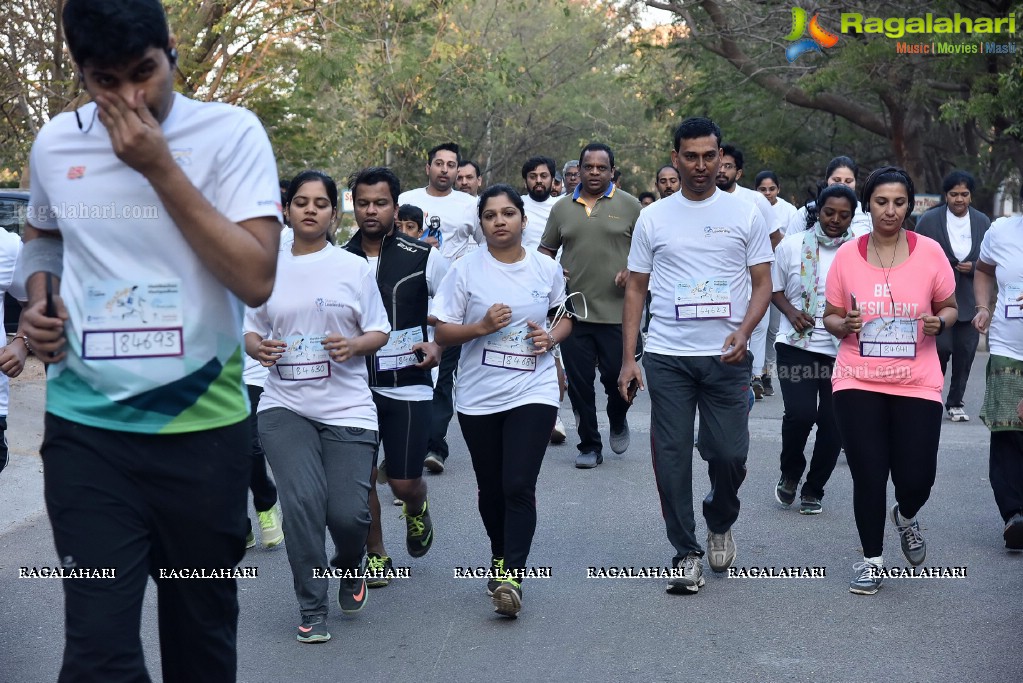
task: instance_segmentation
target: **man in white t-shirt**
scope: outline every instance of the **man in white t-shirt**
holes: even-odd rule
[[[527,193],[522,196],[527,219],[522,242],[523,247],[534,252],[540,243],[551,209],[557,200],[551,193],[556,164],[550,157],[533,156],[524,163],[521,173]]]
[[[467,160],[461,160],[457,170],[455,182],[455,190],[465,193],[473,197],[478,197],[483,181],[480,167],[475,161]]]
[[[534,156],[527,160],[522,167],[521,173],[527,192],[522,198],[527,219],[523,234],[522,246],[529,251],[534,251],[538,248],[552,208],[559,199],[552,194],[556,165],[555,159],[542,156]],[[562,444],[567,438],[567,432],[559,414],[550,441],[555,444]],[[567,388],[559,352],[555,356],[562,401]]]
[[[667,535],[676,552],[671,564],[680,571],[668,584],[669,593],[697,592],[704,583],[702,565],[703,550],[696,539],[692,489],[694,417],[698,407],[700,415],[700,456],[707,461],[712,489],[702,502],[707,525],[709,561],[714,571],[725,571],[734,561],[736,551],[731,529],[739,514],[738,490],[745,476],[749,442],[748,419],[748,388],[750,361],[746,343],[770,301],[772,252],[763,215],[753,206],[714,186],[721,159],[720,130],[710,119],[697,117],[684,120],[675,131],[672,158],[681,175],[681,191],[644,209],[636,225],[628,261],[629,272],[623,311],[623,360],[618,385],[622,397],[631,400],[644,382],[634,354],[646,292],[652,292],[652,316],[643,363],[650,389],[652,459]]]
[[[29,300],[21,319],[36,356],[49,364],[43,459],[47,508],[64,577],[66,639],[60,680],[148,680],[139,631],[145,588],[151,577],[158,589],[163,681],[234,681],[236,674],[237,594],[232,572],[244,555],[251,456],[247,398],[242,382],[242,320],[244,305],[258,306],[269,297],[274,283],[281,214],[276,165],[267,135],[255,115],[230,105],[195,101],[174,92],[176,50],[159,0],[68,0],[63,9],[64,35],[82,83],[94,102],[49,120],[32,147],[30,213],[22,256]],[[216,573],[214,579],[182,580],[201,570]]]
[[[770,203],[762,194],[739,185],[738,180],[742,178],[744,159],[742,151],[733,145],[725,144],[722,147],[723,152],[716,179],[718,189],[735,194],[737,198],[752,204],[759,210],[768,230],[772,250],[780,242],[784,234],[780,227],[776,225]],[[769,370],[768,357],[773,355],[768,339],[771,320],[770,311],[774,310],[774,315],[778,315],[776,310],[769,306],[768,312],[758,323],[750,340],[750,350],[753,356],[751,384],[756,400],[762,400],[764,396],[770,396],[775,394],[769,374],[765,377],[765,367]]]
[[[680,187],[680,177],[676,168],[669,164],[661,167],[656,174],[655,183],[660,199],[664,199],[678,191]]]
[[[427,186],[405,191],[399,196],[399,205],[410,204],[422,208],[424,215],[424,240],[439,248],[442,255],[452,261],[475,249],[483,240],[476,215],[476,200],[474,196],[453,189],[461,159],[458,145],[452,142],[436,145],[428,153],[428,162],[425,168],[428,181]],[[443,235],[439,245],[429,239],[438,231]]]
[[[411,204],[420,208],[424,214],[424,241],[437,246],[430,238],[432,232],[439,231],[443,237],[439,251],[450,263],[473,250],[483,241],[476,211],[476,197],[452,189],[461,162],[459,146],[451,141],[436,146],[429,151],[426,168],[428,186],[406,191],[399,196],[398,205]],[[444,471],[449,449],[446,439],[447,430],[454,413],[452,394],[461,346],[444,348],[434,391],[432,424],[425,466],[430,471],[438,474]]]

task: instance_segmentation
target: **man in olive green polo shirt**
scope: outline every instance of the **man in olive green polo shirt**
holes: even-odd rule
[[[594,382],[596,365],[607,396],[607,413],[610,424],[610,444],[613,452],[621,454],[629,447],[630,435],[626,415],[629,406],[618,393],[617,379],[621,370],[622,342],[622,315],[625,282],[628,276],[627,262],[633,229],[641,208],[637,199],[613,184],[614,155],[608,145],[591,143],[580,152],[581,181],[573,193],[558,201],[552,209],[538,250],[552,257],[562,248],[561,262],[569,279],[570,293],[583,292],[588,310],[586,320],[575,320],[572,335],[562,343],[569,396],[576,416],[579,439],[576,468],[590,469],[602,463],[602,443],[596,416]]]

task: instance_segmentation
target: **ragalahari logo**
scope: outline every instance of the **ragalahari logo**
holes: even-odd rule
[[[819,15],[815,13],[811,20],[807,21],[807,12],[799,7],[792,7],[792,29],[786,40],[795,42],[786,49],[786,56],[789,63],[794,62],[798,57],[806,52],[815,51],[823,53],[823,49],[834,47],[837,43],[840,37],[820,26]],[[802,37],[809,31],[809,38]]]

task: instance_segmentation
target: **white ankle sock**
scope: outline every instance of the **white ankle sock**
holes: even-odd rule
[[[877,567],[884,567],[883,556],[878,556],[872,558],[864,557],[864,562],[871,564]]]

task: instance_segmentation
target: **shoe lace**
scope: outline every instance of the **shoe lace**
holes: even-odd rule
[[[425,505],[420,514],[414,515],[407,513],[407,506],[404,506],[404,511],[400,517],[400,519],[405,519],[409,529],[409,535],[414,537],[421,536],[425,530],[425,525],[423,518],[426,513]]]
[[[369,572],[381,572],[385,570],[388,557],[379,555],[373,555],[368,557],[367,564]]]
[[[914,550],[918,549],[924,545],[924,541],[917,522],[912,523],[904,526],[899,526],[898,530],[904,541],[909,549]]]
[[[682,562],[683,573],[688,576],[696,573],[700,566],[701,562],[700,557],[694,554],[690,554],[685,557]]]
[[[859,572],[855,581],[875,580],[877,578],[875,573],[882,569],[882,568],[869,562],[862,561],[853,565],[853,570]]]
[[[276,526],[275,516],[272,509],[267,511],[257,512],[257,515],[261,529],[265,530]]]
[[[724,551],[726,543],[724,534],[711,533],[709,536],[708,543],[711,551]]]
[[[504,569],[504,557],[492,557],[491,568],[495,574],[499,572],[503,575]]]

